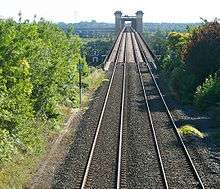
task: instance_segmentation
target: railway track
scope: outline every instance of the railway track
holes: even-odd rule
[[[116,188],[114,187],[120,188],[121,184],[121,179],[122,168],[121,166],[123,162],[122,156],[123,134],[123,129],[125,97],[126,73],[126,33],[122,32],[122,34],[118,43],[118,48],[115,54],[115,59],[112,73],[104,103],[103,104],[97,127],[93,141],[88,160],[80,188]],[[109,123],[111,123],[111,135],[105,127],[108,127]],[[103,151],[103,145],[106,146],[106,152]],[[112,136],[108,137],[109,141],[105,140],[109,134]],[[104,165],[103,166],[100,171],[100,164]]]
[[[80,183],[80,187],[76,188],[134,188],[175,188],[179,187],[184,188],[204,188],[203,183],[179,134],[174,121],[154,76],[151,69],[153,59],[140,35],[130,28],[124,28],[117,40],[109,56],[110,64],[114,64],[107,91],[100,115],[85,169]],[[142,126],[139,126],[141,139],[133,138],[135,141],[139,140],[136,145],[143,145],[144,149],[136,154],[138,158],[134,157],[135,153],[130,159],[130,152],[136,150],[131,148],[133,142],[129,138],[135,136],[136,131],[132,126],[138,128],[138,125],[129,125],[130,118],[128,115],[129,110],[128,109],[135,100],[129,100],[129,80],[127,71],[132,69],[135,70],[133,77],[140,83],[133,88],[140,86],[138,90],[142,91],[142,98],[145,104],[144,117],[139,117]],[[132,171],[137,172],[136,179],[138,179],[133,183],[127,180],[133,180],[134,175]],[[146,156],[150,153],[148,161],[142,162]],[[129,167],[129,161],[136,161],[136,163]],[[146,179],[140,179],[139,176],[144,178],[143,175],[148,175]],[[132,130],[133,134],[129,135],[129,130]],[[109,124],[110,122],[111,128],[109,133]],[[151,170],[152,174],[148,172]],[[150,166],[149,162],[152,162]]]
[[[165,101],[149,64],[151,60],[145,55],[150,55],[146,52],[147,48],[144,49],[144,43],[139,35],[132,29],[133,35],[132,39],[134,51],[135,60],[141,83],[149,118],[150,125],[152,132],[157,153],[158,159],[158,163],[160,164],[161,174],[163,179],[164,187],[167,188],[175,188],[179,187],[184,188],[204,188],[204,185],[186,147],[181,137],[178,132],[177,127],[173,118]],[[140,51],[143,61],[144,62],[139,62],[137,58],[137,51]],[[158,114],[152,110],[156,108],[162,111]],[[147,87],[144,81],[147,81]],[[157,124],[161,126],[159,128]],[[163,118],[161,121],[161,116]],[[148,74],[144,73],[148,72]],[[146,91],[146,87],[148,88]]]

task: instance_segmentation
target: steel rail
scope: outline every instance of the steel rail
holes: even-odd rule
[[[144,38],[143,34],[139,34],[139,35],[147,49],[150,53],[154,60],[156,60],[157,63],[159,61],[157,57],[153,51],[151,49],[144,39]]]
[[[141,45],[137,35],[138,35],[136,31],[134,31],[139,48],[141,53],[142,57],[146,64],[150,74],[156,87],[160,97],[163,102],[164,105],[167,113],[173,126],[178,139],[179,139],[180,142],[182,147],[183,147],[184,151],[189,162],[191,167],[192,167],[194,175],[196,176],[197,181],[198,181],[201,188],[203,189],[205,188],[200,176],[193,162],[187,149],[185,144],[184,143],[182,138],[179,133],[173,117],[172,116],[170,111],[163,97],[163,95],[152,72],[142,46]],[[143,40],[142,37],[141,39]]]
[[[89,171],[91,164],[94,152],[96,145],[96,144],[100,129],[104,114],[109,95],[113,81],[116,69],[117,63],[118,63],[119,53],[123,36],[123,33],[125,29],[124,27],[123,30],[121,32],[121,36],[119,44],[119,47],[116,53],[115,59],[114,61],[114,65],[110,81],[109,83],[107,92],[105,98],[102,108],[102,110],[99,119],[95,134],[93,141],[93,143],[90,152],[89,157],[85,171],[82,182],[81,187],[81,189],[84,189],[86,185],[87,180]]]
[[[136,64],[139,75],[139,77],[141,84],[144,97],[145,101],[145,105],[146,105],[149,118],[151,130],[153,135],[155,145],[158,158],[160,166],[161,171],[162,173],[163,181],[165,185],[165,188],[167,189],[169,188],[168,184],[164,167],[163,162],[161,156],[160,149],[159,147],[157,138],[154,126],[153,120],[152,118],[150,109],[146,92],[144,86],[143,78],[140,69],[139,62],[137,60],[137,55],[134,46],[134,40],[137,40],[133,38],[133,34],[132,36],[132,40],[133,52],[135,60],[135,64]]]
[[[125,95],[126,77],[126,65],[127,59],[126,55],[127,55],[126,51],[127,45],[126,41],[127,39],[127,31],[125,34],[125,41],[124,52],[123,69],[123,77],[122,92],[121,101],[120,122],[119,139],[118,157],[118,161],[117,178],[117,184],[116,188],[118,189],[120,188],[121,180],[121,165],[122,153],[123,137],[123,133],[124,115],[124,109]]]
[[[104,67],[106,63],[109,59],[112,52],[113,51],[116,44],[118,40],[117,40],[122,33],[121,32],[116,35],[116,39],[112,45],[108,53],[103,62],[100,66],[101,68],[103,66]]]

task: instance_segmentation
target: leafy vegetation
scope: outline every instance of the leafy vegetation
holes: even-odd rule
[[[184,103],[194,104],[195,105],[202,110],[205,110],[209,107],[218,104],[220,99],[219,87],[220,49],[220,25],[216,20],[212,22],[204,22],[201,26],[197,27],[189,27],[187,31],[183,32],[170,32],[165,35],[156,35],[161,39],[156,44],[162,44],[163,50],[159,52],[161,56],[159,66],[160,70],[166,77],[171,90],[177,98],[181,100]]]
[[[94,66],[96,66],[102,63],[104,60],[110,49],[112,44],[113,44],[114,40],[113,35],[112,37],[98,38],[89,38],[83,39],[84,44],[83,47],[83,52],[85,53],[86,59],[89,65]],[[97,62],[93,62],[93,57],[97,57],[98,59],[98,61]]]
[[[197,83],[201,84],[210,74],[213,74],[218,71],[218,70],[220,66],[220,32],[220,24],[216,21],[208,23],[207,21],[202,27],[200,27],[192,32],[192,37],[191,37],[189,42],[184,46],[184,50],[182,52],[182,58],[186,64],[187,69],[196,76],[197,80]]]
[[[167,33],[165,31],[161,30],[158,29],[158,30],[154,32],[150,32],[147,30],[144,31],[144,36],[149,46],[153,49],[155,54],[157,55],[161,55],[165,53],[166,49],[166,42],[165,44],[164,40],[166,37]]]
[[[204,109],[210,106],[213,106],[218,105],[216,104],[220,102],[220,73],[218,70],[218,72],[213,75],[213,76],[211,75],[207,78],[203,84],[197,87],[194,97],[194,102],[199,108],[203,110]]]
[[[6,188],[10,186],[20,188],[21,177],[27,179],[24,170],[27,171],[34,165],[35,159],[44,152],[50,136],[59,131],[66,115],[62,109],[69,109],[79,107],[78,88],[78,66],[79,59],[83,65],[83,82],[84,92],[101,83],[104,74],[99,75],[99,71],[94,69],[90,70],[84,58],[81,57],[80,53],[83,43],[81,39],[70,31],[66,33],[55,25],[42,19],[38,22],[22,21],[21,16],[18,23],[10,19],[4,20],[0,20],[0,124],[0,187]],[[94,74],[98,77],[93,78]],[[22,166],[27,167],[23,170]]]
[[[200,138],[204,138],[205,136],[205,134],[201,132],[197,129],[191,125],[187,124],[188,125],[184,125],[179,128],[178,127],[178,132],[183,136],[194,136]]]

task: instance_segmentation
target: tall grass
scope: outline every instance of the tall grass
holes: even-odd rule
[[[183,136],[194,136],[200,138],[204,138],[205,136],[206,135],[191,125],[189,124],[185,125],[184,125],[179,128],[178,127],[178,132]]]

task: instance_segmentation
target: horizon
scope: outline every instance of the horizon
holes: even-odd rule
[[[72,22],[58,21],[54,21],[46,19],[44,17],[40,17],[46,20],[44,21],[48,21],[56,24],[62,23],[69,24],[74,24],[87,23],[91,23],[93,22],[99,24],[116,24],[113,22],[97,21],[93,19],[89,20],[84,20],[77,22]],[[143,24],[151,24],[149,23],[156,24],[198,24],[202,23],[202,21],[198,22],[200,21],[194,22],[158,22],[154,21],[156,22],[150,22],[152,21],[147,22],[143,21]],[[12,19],[17,22],[19,17],[16,18],[12,17],[7,17],[0,15],[0,19]],[[22,20],[26,20],[28,18],[23,18],[22,16]],[[40,21],[40,18],[36,19],[35,22],[36,20]],[[33,18],[31,21],[30,19],[30,22],[34,21],[34,20]],[[214,17],[213,21],[215,19]],[[34,18],[34,16],[32,17]]]
[[[144,12],[143,21],[145,23],[196,23],[201,22],[200,17],[201,17],[210,21],[214,20],[216,18],[220,18],[220,12],[217,8],[220,6],[220,2],[217,0],[212,0],[212,2],[207,4],[196,1],[186,0],[178,2],[172,0],[168,0],[165,2],[161,0],[156,0],[147,2],[144,0],[132,1],[134,0],[119,0],[121,1],[113,0],[109,1],[97,0],[90,1],[86,0],[64,0],[60,1],[44,0],[9,0],[1,2],[0,13],[0,17],[7,18],[9,17],[15,19],[13,20],[18,20],[18,14],[21,10],[23,19],[33,20],[35,13],[38,21],[42,16],[46,20],[51,21],[56,23],[60,22],[69,23],[89,22],[95,19],[98,23],[102,22],[107,23],[114,23],[114,12],[118,10],[122,11],[123,15],[134,15],[136,11],[141,10]]]
[[[153,23],[154,24],[199,24],[203,22],[201,21],[199,22],[143,22],[143,24]],[[99,22],[95,20],[90,20],[92,21],[82,21],[74,23],[62,22],[63,21],[59,22],[56,23],[60,23],[71,24],[88,23],[92,23],[94,21],[96,22],[94,23],[103,24],[101,23],[106,24],[116,24],[113,22]]]

